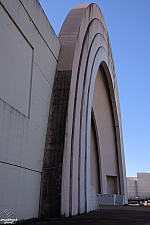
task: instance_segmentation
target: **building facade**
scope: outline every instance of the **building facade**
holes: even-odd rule
[[[126,177],[119,97],[117,85],[117,81],[109,38],[105,22],[99,7],[95,4],[87,4],[76,6],[70,11],[63,24],[58,38],[55,34],[38,1],[26,0],[1,0],[0,5],[1,24],[0,45],[2,54],[0,56],[0,148],[0,190],[0,218],[5,209],[12,209],[16,218],[22,220],[40,217],[45,218],[75,215],[97,209],[97,194],[124,194],[124,202],[127,203]]]
[[[127,177],[127,187],[128,195],[128,199],[132,199],[136,200],[141,199],[139,200],[146,199],[150,199],[150,173],[137,173],[137,177]]]

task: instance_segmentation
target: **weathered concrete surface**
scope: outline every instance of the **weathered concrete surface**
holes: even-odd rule
[[[150,225],[150,207],[144,207],[138,206],[140,207],[130,206],[123,206],[119,207],[115,206],[101,206],[101,209],[98,211],[94,211],[88,214],[84,214],[79,216],[74,217],[60,220],[42,221],[35,221],[24,223],[27,225],[67,225],[72,224],[70,225],[76,224],[81,225],[85,224],[98,225],[111,225],[109,224],[118,225]]]
[[[68,102],[69,88],[70,81],[71,75],[71,71],[57,71],[55,78],[52,95],[51,103],[50,112],[47,131],[47,136],[46,140],[44,160],[43,169],[42,179],[41,192],[40,215],[40,217],[48,218],[50,215],[52,218],[56,217],[60,217],[61,201],[61,191],[62,169],[63,153],[65,137],[66,122]]]
[[[38,0],[31,1],[29,0],[23,1],[15,0],[0,0],[0,28],[2,32],[0,34],[0,47],[1,51],[0,58],[0,219],[3,219],[3,211],[11,208],[18,221],[38,217],[40,191],[41,177],[46,136],[48,117],[49,113],[51,96],[60,47],[60,43],[41,7]]]

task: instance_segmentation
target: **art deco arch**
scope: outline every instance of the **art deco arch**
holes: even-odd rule
[[[120,193],[125,195],[126,200],[126,181],[124,156],[120,110],[117,83],[109,37],[102,13],[96,4],[87,4],[74,7],[69,13],[64,22],[59,35],[59,39],[61,43],[61,48],[53,89],[50,112],[48,126],[42,177],[40,209],[40,217],[58,217],[61,215],[68,216],[91,211],[90,200],[90,137],[91,115],[92,103],[96,74],[101,64],[105,72],[110,92],[114,118],[117,143],[117,150],[119,165]]]

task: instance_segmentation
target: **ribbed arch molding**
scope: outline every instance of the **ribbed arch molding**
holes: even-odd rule
[[[102,13],[96,4],[87,4],[75,7],[71,10],[65,20],[59,35],[59,39],[62,45],[60,53],[54,85],[50,112],[49,123],[49,127],[47,133],[47,138],[42,178],[41,205],[40,212],[42,217],[53,217],[75,215],[79,213],[89,212],[91,210],[90,199],[90,139],[91,121],[92,101],[96,76],[100,65],[104,68],[106,74],[111,96],[115,123],[117,126],[117,138],[119,161],[119,169],[121,188],[121,193],[126,194],[125,169],[122,135],[120,111],[117,84],[111,49],[108,34]],[[56,132],[56,127],[52,122],[56,114],[59,122],[59,117],[63,119],[62,129]],[[64,94],[63,102],[55,100],[61,98],[57,93],[60,88]],[[56,110],[56,101],[58,106],[62,105],[67,108],[58,113],[59,109]],[[63,136],[60,142],[54,141],[54,135]],[[49,186],[49,176],[53,177],[54,172],[56,177],[50,179],[53,183],[53,187]],[[58,84],[63,79],[68,81],[61,84],[61,88]],[[50,155],[57,159],[57,164],[51,159]],[[53,194],[54,189],[57,193],[54,201]],[[59,167],[60,170],[54,171],[54,166]],[[57,211],[57,213],[53,212],[51,204]],[[44,189],[48,196],[44,195]],[[49,168],[49,172],[45,169]]]
[[[76,48],[79,49],[78,45],[80,45],[80,53],[76,50],[73,63],[72,75],[71,86],[71,91],[75,94],[70,96],[69,103],[71,103],[68,108],[72,108],[72,112],[68,110],[72,117],[68,116],[70,120],[67,124],[66,131],[67,135],[71,129],[71,139],[68,141],[69,147],[65,146],[67,156],[70,149],[70,162],[64,155],[64,160],[63,164],[65,168],[63,175],[62,186],[62,195],[64,192],[64,200],[69,199],[67,210],[66,212],[64,211],[66,204],[63,204],[63,197],[62,200],[62,214],[69,214],[74,215],[79,213],[88,212],[90,211],[90,143],[91,109],[92,105],[93,93],[96,75],[101,62],[104,61],[108,64],[108,40],[107,31],[101,14],[100,18],[92,18],[87,25],[87,29],[85,31],[85,21],[88,16],[83,16],[83,18],[78,36],[79,37],[76,44]],[[65,180],[66,171],[69,166],[67,163],[70,163],[70,188],[66,193],[66,186],[68,179],[68,175]],[[82,46],[80,42],[79,44],[80,34],[82,35],[82,24],[84,24],[83,28],[85,36],[81,39],[83,40]],[[77,66],[76,62],[79,57],[79,63]],[[72,127],[69,129],[69,124]],[[68,140],[68,134],[67,137]]]

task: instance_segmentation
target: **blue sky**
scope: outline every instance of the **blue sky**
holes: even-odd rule
[[[126,166],[127,176],[136,176],[137,172],[150,172],[150,0],[95,0],[95,2],[100,8],[104,16],[108,31],[111,43],[117,76],[120,100],[122,119],[123,132]],[[81,0],[65,0],[61,1],[55,0],[56,1],[48,0],[39,0],[57,36],[62,24],[69,11],[75,6],[80,4],[89,3]]]

